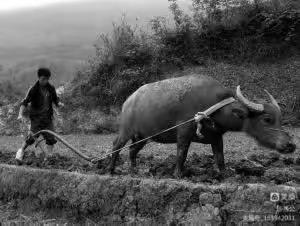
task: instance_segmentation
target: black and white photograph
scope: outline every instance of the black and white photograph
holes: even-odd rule
[[[229,226],[300,226],[300,0],[0,0],[0,226],[138,225]]]

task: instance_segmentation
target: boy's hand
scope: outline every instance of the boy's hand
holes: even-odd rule
[[[18,120],[22,122],[26,122],[26,119],[24,115],[25,110],[25,106],[23,105],[21,105],[18,116],[17,120]]]
[[[59,102],[58,107],[64,107],[65,105],[61,102]]]
[[[18,120],[23,123],[26,123],[27,121],[27,120],[23,115],[19,115],[17,119]]]
[[[23,115],[19,114],[17,120],[22,121],[26,120],[25,119]]]

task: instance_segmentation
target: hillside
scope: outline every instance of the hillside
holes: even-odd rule
[[[104,0],[89,0],[87,1],[77,1],[70,3],[60,3],[38,8],[17,10],[18,11],[0,11],[0,25],[1,29],[0,42],[0,82],[9,80],[18,93],[24,94],[28,87],[36,78],[35,70],[41,66],[46,66],[51,68],[55,75],[52,82],[56,85],[72,80],[78,68],[94,54],[94,45],[99,34],[111,32],[113,23],[119,21],[122,14],[126,14],[127,20],[133,23],[145,27],[153,16],[169,16],[167,6],[169,2],[157,0],[151,1],[142,0],[137,2],[132,0],[118,0],[114,1]]]
[[[112,23],[118,21],[122,14],[126,13],[127,19],[133,22],[138,18],[138,23],[143,24],[147,23],[153,16],[164,16],[168,15],[167,6],[168,2],[159,0],[149,1],[143,0],[139,1],[127,0],[117,0],[113,1],[105,0],[89,0],[84,2],[80,1],[70,4],[62,3],[40,8],[21,10],[13,12],[0,12],[0,25],[1,29],[0,42],[0,64],[11,66],[20,61],[42,57],[55,59],[80,60],[85,60],[89,55],[93,53],[93,44],[100,33],[106,33],[111,31]]]
[[[170,1],[169,8],[173,16],[175,26],[170,26],[164,17],[154,18],[151,22],[152,34],[138,31],[125,20],[114,26],[112,34],[98,38],[105,46],[96,46],[95,55],[86,67],[81,69],[64,97],[71,111],[81,108],[81,112],[72,116],[70,125],[82,125],[82,115],[89,122],[86,130],[101,131],[112,124],[110,118],[107,126],[102,119],[97,122],[97,114],[92,113],[89,118],[89,113],[93,108],[96,112],[100,110],[115,115],[118,111],[127,97],[144,84],[165,78],[186,75],[190,73],[203,74],[214,77],[226,86],[234,89],[237,85],[241,85],[249,97],[255,100],[261,100],[266,98],[262,89],[266,89],[274,95],[280,103],[283,113],[284,122],[299,126],[299,118],[300,100],[299,95],[300,17],[299,5],[290,3],[279,5],[274,1],[266,1],[257,5],[251,3],[229,6],[220,10],[224,1],[218,1],[219,5],[206,5],[207,14],[202,14],[203,6],[193,0],[194,6],[194,14],[187,14],[176,1]]]
[[[197,0],[193,0],[195,9],[192,14],[188,14],[176,1],[170,1],[169,9],[174,20],[172,24],[166,17],[153,17],[149,25],[151,32],[143,30],[139,25],[134,26],[124,18],[118,23],[112,26],[112,32],[98,37],[95,43],[93,56],[85,63],[80,65],[75,77],[66,87],[62,99],[67,107],[61,110],[63,123],[60,127],[60,131],[65,133],[80,132],[102,133],[116,131],[118,123],[117,116],[123,103],[127,97],[143,84],[170,77],[186,75],[191,73],[204,74],[214,77],[226,86],[234,89],[237,85],[241,85],[245,93],[254,100],[263,101],[267,99],[262,89],[267,89],[280,103],[283,113],[283,123],[299,126],[300,99],[299,95],[300,53],[299,45],[300,37],[300,13],[297,4],[284,4],[279,6],[272,0],[257,5],[250,3],[230,6],[220,9],[220,5],[208,6],[206,14],[202,14],[203,6],[196,4]],[[19,129],[14,127],[13,122],[9,121],[4,128],[10,128],[8,134],[17,133]],[[15,112],[17,107],[10,106],[4,112]],[[24,79],[24,75],[16,70],[20,78]],[[71,69],[66,66],[66,72]],[[6,119],[6,113],[1,117]],[[4,129],[3,133],[8,132]]]

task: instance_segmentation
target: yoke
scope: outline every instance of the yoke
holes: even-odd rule
[[[196,134],[200,137],[198,138],[203,138],[203,134],[202,136],[201,131],[202,126],[201,121],[206,118],[209,118],[209,114],[210,115],[219,109],[235,101],[236,100],[232,97],[225,99],[212,106],[203,112],[200,112],[196,113],[194,118],[197,124],[197,129]]]

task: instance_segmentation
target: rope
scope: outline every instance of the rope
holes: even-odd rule
[[[195,120],[192,118],[188,120],[174,126],[164,130],[155,134],[138,141],[131,144],[123,147],[114,151],[105,154],[101,157],[95,158],[90,161],[94,163],[94,162],[102,160],[106,158],[110,155],[114,153],[118,152],[122,150],[130,147],[138,143],[140,143],[144,141],[148,140],[154,137],[166,132],[183,125]]]
[[[98,157],[92,158],[87,156],[78,150],[54,132],[49,130],[43,130],[36,132],[38,133],[33,134],[33,136],[37,136],[42,133],[48,133],[54,136],[61,142],[75,153],[82,158],[95,164],[97,162],[106,158],[110,155],[114,153],[119,152],[124,149],[128,148],[132,146],[150,139],[161,134],[169,131],[178,127],[186,124],[193,121],[199,122],[205,117],[207,117],[214,112],[219,109],[235,101],[234,97],[230,97],[212,106],[203,112],[198,112],[194,117],[176,125],[169,128],[161,131],[153,135],[147,137],[138,141],[118,149],[111,152],[109,152],[100,157]]]
[[[41,139],[37,141],[35,145],[35,149],[36,148],[39,146],[41,142],[45,140],[46,139]]]

